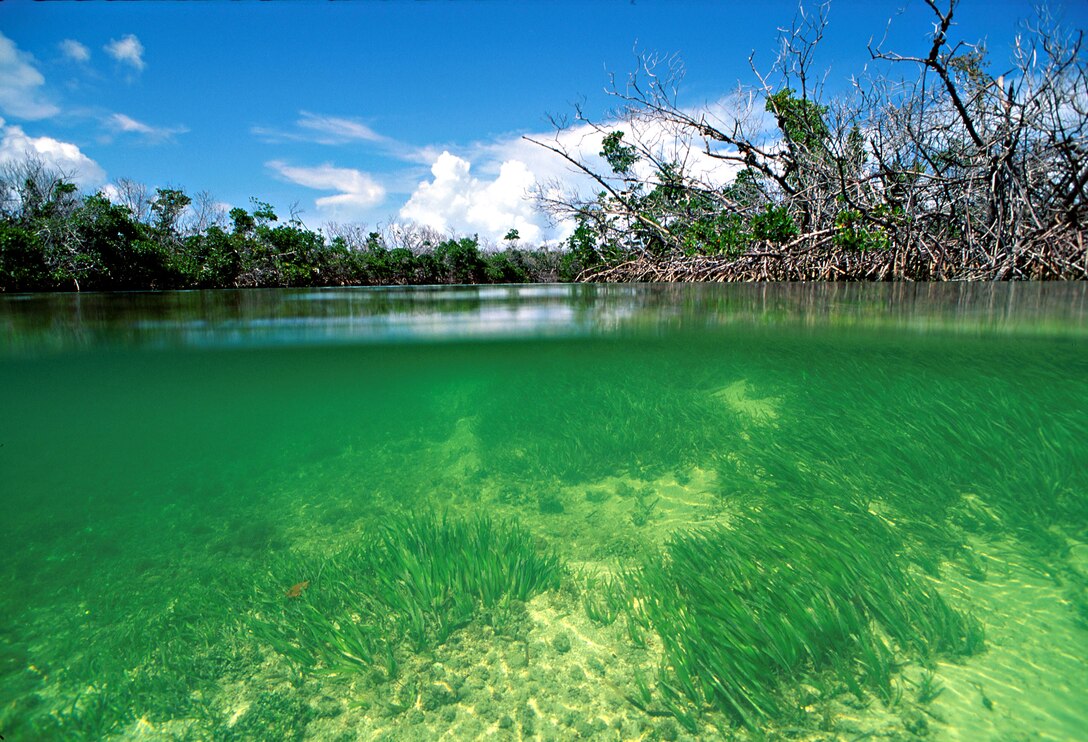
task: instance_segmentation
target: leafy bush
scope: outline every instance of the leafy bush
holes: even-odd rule
[[[692,223],[682,238],[686,254],[737,255],[743,252],[751,243],[752,236],[740,214],[733,213],[720,213],[711,218],[705,218]]]
[[[860,211],[853,209],[840,211],[835,220],[835,232],[832,240],[835,245],[844,249],[861,251],[876,249],[884,250],[891,248],[891,242],[886,232],[879,226],[866,226],[864,217]]]
[[[23,228],[0,221],[0,285],[14,291],[25,291],[52,287],[53,282],[41,245],[35,234]]]
[[[796,223],[784,206],[767,205],[764,210],[753,218],[751,222],[752,233],[756,239],[778,244],[782,244],[799,235],[800,231]]]

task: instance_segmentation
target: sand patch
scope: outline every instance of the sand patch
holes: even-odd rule
[[[746,379],[742,379],[712,392],[712,396],[726,404],[730,409],[752,422],[759,425],[773,424],[779,417],[783,401],[781,397],[755,397],[752,392],[751,386]]]

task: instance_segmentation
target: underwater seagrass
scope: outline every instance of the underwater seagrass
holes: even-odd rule
[[[515,522],[497,523],[485,515],[466,520],[420,515],[394,520],[372,541],[322,560],[287,558],[269,576],[269,584],[259,594],[260,605],[252,618],[253,633],[278,651],[308,667],[326,669],[358,669],[380,666],[390,677],[395,675],[402,643],[417,651],[443,643],[452,632],[487,610],[512,601],[525,601],[537,592],[557,586],[562,569],[558,557],[550,551],[539,551],[531,535]],[[285,578],[296,585],[285,591],[280,584]]]
[[[788,506],[779,501],[775,508],[748,507],[729,524],[673,535],[662,558],[650,558],[628,574],[633,619],[654,630],[662,642],[665,659],[658,678],[665,702],[686,725],[692,726],[691,709],[715,708],[754,729],[789,710],[791,691],[803,678],[828,671],[860,698],[864,686],[889,701],[896,656],[905,655],[924,660],[941,655],[966,655],[982,649],[981,623],[949,607],[933,587],[913,577],[896,554],[897,539],[880,520],[860,508],[792,499]]]

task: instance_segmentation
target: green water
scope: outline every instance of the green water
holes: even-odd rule
[[[0,569],[0,733],[7,739],[473,739],[679,739],[778,734],[797,739],[1088,739],[1088,288],[1058,284],[978,286],[553,286],[0,297],[0,499],[5,547]],[[532,560],[558,559],[555,576]]]

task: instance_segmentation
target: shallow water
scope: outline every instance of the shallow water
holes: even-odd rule
[[[185,292],[164,294],[0,296],[0,496],[6,544],[0,568],[0,733],[7,738],[438,738],[703,738],[754,727],[811,739],[852,739],[867,733],[936,739],[1088,739],[1088,675],[1088,288],[1083,284],[943,285],[547,286]],[[770,534],[784,545],[823,541],[810,527],[827,513],[871,520],[903,578],[980,622],[987,638],[981,650],[919,654],[886,624],[876,630],[894,656],[891,681],[849,690],[850,667],[867,667],[842,640],[815,633],[813,659],[770,667],[775,712],[736,711],[707,695],[683,698],[685,712],[672,714],[667,688],[678,661],[639,605],[658,599],[631,586],[618,621],[586,614],[610,578],[671,564],[686,534],[780,522],[794,511],[798,520]],[[402,516],[429,512],[464,520],[483,514],[527,528],[537,549],[556,553],[566,566],[558,587],[468,618],[448,637],[421,645],[384,636],[397,669],[333,667],[319,651],[301,660],[290,648],[329,646],[329,638],[271,640],[260,622],[320,601],[334,563]],[[758,604],[779,606],[767,580]],[[737,640],[727,627],[714,643]]]

